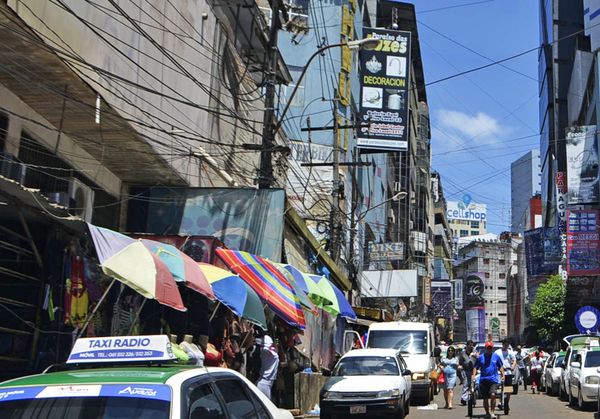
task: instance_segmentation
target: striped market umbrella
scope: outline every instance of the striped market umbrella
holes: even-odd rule
[[[258,295],[262,301],[280,317],[289,324],[305,330],[306,326],[303,312],[298,297],[289,281],[274,265],[258,256],[246,252],[227,249],[217,248],[216,253],[229,269],[240,276]]]

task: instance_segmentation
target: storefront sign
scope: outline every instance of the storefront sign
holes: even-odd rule
[[[359,115],[361,121],[370,125],[359,128],[357,142],[358,148],[380,151],[396,151],[408,149],[408,112],[409,104],[408,89],[410,77],[410,64],[411,32],[383,29],[363,28],[363,38],[371,38],[382,39],[378,49],[361,51],[360,58],[361,68],[360,72],[361,100]]]
[[[569,275],[593,275],[600,274],[599,256],[600,246],[598,227],[599,214],[598,210],[569,210],[567,213],[567,270]]]
[[[465,287],[464,291],[465,297],[465,306],[467,309],[470,308],[484,305],[484,281],[485,273],[471,273],[466,276],[465,281]]]
[[[586,306],[578,310],[575,317],[575,322],[578,329],[581,334],[595,334],[598,330],[599,323],[600,319],[600,312],[595,308],[590,306]]]
[[[568,204],[598,203],[599,198],[599,169],[598,146],[596,126],[578,126],[567,128],[566,135],[566,147],[568,171]]]
[[[369,243],[369,257],[371,261],[385,261],[404,260],[404,243],[400,242],[391,242],[387,243]]]

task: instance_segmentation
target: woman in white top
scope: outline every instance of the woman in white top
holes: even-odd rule
[[[531,359],[531,373],[533,385],[532,386],[532,391],[535,395],[536,387],[538,390],[538,394],[540,394],[541,377],[544,365],[543,354],[542,348],[538,346],[538,349],[533,355]]]

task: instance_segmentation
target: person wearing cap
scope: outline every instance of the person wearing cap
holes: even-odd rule
[[[503,361],[503,365],[505,372],[505,382],[504,380],[505,389],[513,385],[514,372],[516,368],[516,358],[514,353],[509,347],[511,342],[506,338],[502,343],[502,347],[494,352],[501,357]],[[506,401],[507,405],[509,404],[511,393],[507,391],[506,396]],[[503,409],[502,402],[498,405],[499,409]],[[518,384],[516,387],[518,392]]]
[[[262,345],[260,355],[261,365],[256,385],[270,400],[271,396],[271,389],[277,377],[279,362],[279,358],[276,347],[273,344],[273,340],[270,336],[265,335],[262,340]]]
[[[477,358],[473,369],[472,380],[475,381],[478,368],[480,371],[480,388],[481,394],[484,400],[484,408],[486,412],[486,417],[492,419],[496,419],[495,411],[496,401],[496,393],[500,381],[497,374],[501,372],[501,380],[504,381],[505,375],[502,358],[493,352],[493,342],[489,341],[485,345],[485,352]]]

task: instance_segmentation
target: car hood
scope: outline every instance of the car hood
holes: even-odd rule
[[[326,391],[353,392],[376,391],[387,390],[395,388],[398,388],[398,383],[401,378],[397,376],[343,376],[339,377],[330,377],[322,389]]]
[[[432,358],[427,354],[417,355],[402,354],[405,361],[409,370],[413,373],[418,372],[430,372],[432,361],[431,363]]]

